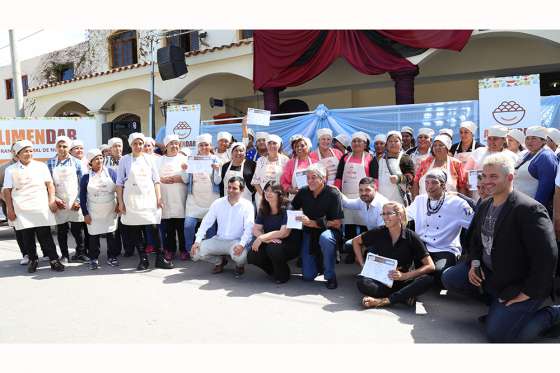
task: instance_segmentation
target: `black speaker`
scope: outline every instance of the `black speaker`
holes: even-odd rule
[[[185,61],[185,52],[182,48],[175,46],[168,46],[157,50],[157,60],[159,72],[162,80],[167,80],[176,78],[181,76],[187,73],[187,67]]]

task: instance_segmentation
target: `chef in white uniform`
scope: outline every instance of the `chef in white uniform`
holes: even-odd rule
[[[161,210],[163,203],[161,198],[159,174],[153,162],[143,152],[144,134],[136,132],[129,135],[128,142],[132,149],[132,153],[125,155],[119,163],[117,174],[117,191],[118,207],[124,229],[126,239],[137,247],[141,259],[136,270],[146,270],[150,265],[145,251],[147,243],[144,230],[150,229],[156,245],[156,257],[155,268],[171,269],[174,265],[165,259],[161,250],[161,241],[157,225],[161,220]]]
[[[450,150],[451,155],[455,158],[461,161],[464,166],[474,150],[484,146],[475,140],[474,136],[476,132],[477,128],[476,124],[471,121],[463,121],[460,125],[460,135],[461,141],[457,143],[453,144]]]
[[[338,149],[332,147],[333,134],[331,129],[327,128],[321,128],[316,131],[319,143],[316,151],[311,153],[315,153],[319,164],[323,165],[327,171],[327,184],[332,186],[335,182],[339,161],[344,154]]]
[[[509,129],[507,136],[507,145],[508,149],[517,155],[519,160],[523,158],[527,151],[525,147],[525,134],[522,130],[518,129]]]
[[[232,177],[237,176],[244,178],[246,187],[245,187],[241,196],[253,204],[253,195],[255,192],[255,188],[250,184],[252,180],[256,167],[256,163],[250,159],[246,159],[246,149],[244,143],[237,142],[230,145],[231,156],[231,160],[221,166],[221,171],[213,173],[214,183],[220,186],[220,195],[223,196],[227,195],[228,182]]]
[[[228,132],[222,131],[217,133],[217,146],[214,150],[214,154],[217,158],[219,160],[219,164],[222,165],[226,163],[231,160],[231,155],[228,150],[233,140],[233,136]]]
[[[182,178],[182,165],[187,163],[187,157],[179,153],[180,143],[178,135],[167,135],[163,140],[166,151],[164,156],[159,157],[156,163],[158,167],[160,179],[161,196],[163,201],[162,216],[162,226],[164,227],[163,242],[166,259],[172,260],[178,248],[180,253],[185,252],[184,222],[185,220],[185,207],[187,196],[186,178]]]
[[[118,257],[120,253],[120,248],[118,248],[115,236],[115,231],[117,230],[116,171],[103,165],[103,156],[101,150],[97,149],[91,149],[87,154],[86,158],[89,162],[89,171],[82,177],[80,185],[80,203],[84,216],[84,220],[88,227],[90,244],[89,244],[90,250],[88,252],[90,259],[89,265],[91,270],[96,270],[99,265],[98,259],[100,252],[100,237],[105,236],[107,244],[107,264],[114,267],[119,265]]]
[[[89,258],[85,255],[84,240],[82,233],[83,216],[80,209],[79,192],[79,184],[83,173],[81,161],[71,156],[69,152],[72,142],[67,136],[60,136],[55,139],[55,144],[57,155],[48,160],[47,164],[54,182],[56,202],[58,207],[55,217],[57,225],[57,239],[61,252],[61,262],[68,263],[70,259],[67,240],[68,230],[68,225],[70,222],[70,230],[76,243],[76,250],[71,260],[89,261]]]
[[[7,209],[7,218],[17,231],[22,233],[24,250],[29,255],[28,272],[32,273],[36,271],[38,264],[38,260],[35,241],[35,235],[45,254],[49,257],[51,269],[57,271],[64,271],[64,265],[59,261],[54,242],[51,235],[50,226],[55,225],[56,221],[53,213],[58,209],[55,199],[55,191],[52,179],[46,164],[33,160],[33,144],[27,140],[21,140],[16,142],[13,149],[19,161],[6,169],[4,182],[2,190]]]
[[[410,206],[406,208],[408,218],[415,221],[415,231],[426,245],[436,267],[434,274],[437,283],[441,286],[441,275],[444,270],[456,264],[462,251],[460,243],[461,228],[468,228],[474,214],[473,210],[465,200],[457,196],[446,192],[447,175],[446,171],[440,168],[432,168],[426,175],[425,182],[426,194],[421,194],[417,196]]]

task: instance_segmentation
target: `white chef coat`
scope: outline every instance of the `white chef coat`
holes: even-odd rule
[[[364,202],[360,198],[350,199],[345,196],[341,192],[343,206],[345,209],[358,210],[358,215],[362,222],[364,222],[368,230],[372,229],[379,226],[384,226],[384,221],[381,215],[384,206],[389,200],[381,194],[377,192],[373,200],[369,205]]]

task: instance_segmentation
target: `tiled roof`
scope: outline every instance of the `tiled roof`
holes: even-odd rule
[[[107,75],[118,72],[128,70],[149,66],[150,62],[142,62],[144,63],[139,63],[111,69],[106,71],[93,73],[82,76],[77,76],[72,79],[58,82],[49,83],[34,87],[28,89],[28,92],[32,92],[52,87],[63,85],[77,81],[93,78],[95,77]],[[250,45],[254,41],[250,40],[244,40],[226,45],[204,49],[202,50],[192,51],[185,53],[185,57],[190,57],[210,53],[221,50],[228,49],[245,45]]]

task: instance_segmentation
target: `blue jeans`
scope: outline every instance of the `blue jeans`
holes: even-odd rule
[[[497,297],[491,295],[492,299],[489,309],[486,321],[486,336],[490,342],[499,343],[525,343],[530,342],[537,338],[541,333],[547,330],[556,323],[560,321],[560,306],[549,306],[542,308],[541,307],[545,300],[541,298],[530,299],[525,301],[506,306],[506,302],[500,302]],[[442,273],[442,281],[445,288],[455,291],[472,295],[478,293],[478,289],[468,281],[468,272],[470,268],[470,263],[462,262],[454,266],[449,268]],[[488,272],[487,277],[492,275]]]
[[[336,253],[336,239],[331,230],[326,230],[320,235],[319,244],[323,258],[324,276],[327,281],[336,277],[335,271]],[[317,265],[315,256],[310,254],[310,234],[306,232],[303,232],[303,237],[300,257],[301,255],[303,279],[307,281],[312,281],[318,274]]]
[[[155,248],[162,248],[160,247],[156,247],[156,242],[153,236],[152,235],[152,231],[148,229],[147,228],[144,232],[146,236],[147,245],[149,246],[153,246]],[[165,224],[161,223],[158,225],[158,229],[160,236],[160,237],[164,237],[164,225]]]
[[[184,226],[185,246],[185,250],[190,253],[191,248],[194,243],[195,239],[195,235],[196,225],[202,220],[187,216],[185,218]],[[217,231],[217,223],[215,223],[207,230],[205,239],[208,239],[216,235]]]

